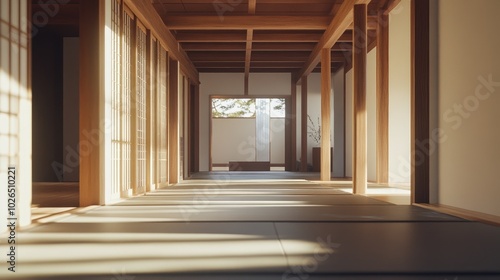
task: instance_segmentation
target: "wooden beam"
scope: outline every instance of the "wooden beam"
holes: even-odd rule
[[[389,24],[380,24],[377,30],[378,34],[377,39],[377,103],[377,183],[381,184],[385,184],[389,183]],[[378,16],[382,19],[378,22],[387,22],[389,16],[380,11]]]
[[[430,65],[429,60],[430,56],[429,45],[429,0],[412,0],[411,5],[411,98],[411,189],[412,203],[429,203],[430,160],[430,156],[429,152],[423,149],[421,144],[424,143],[430,139],[429,130],[429,116],[430,112],[429,101],[429,96],[430,82],[429,73]]]
[[[320,30],[325,29],[330,21],[329,16],[266,16],[250,15],[232,16],[228,15],[224,16],[224,22],[218,16],[196,15],[188,16],[172,16],[164,17],[165,25],[172,30],[231,30],[250,29],[248,28],[263,30]]]
[[[308,97],[308,78],[309,77],[305,76],[301,78],[301,167],[300,169],[303,173],[308,171],[307,151],[308,147],[307,143],[308,117],[307,103]]]
[[[245,51],[246,45],[246,44],[242,42],[240,43],[226,42],[220,43],[222,42],[209,43],[205,42],[199,43],[188,42],[190,43],[182,43],[181,45],[185,51]]]
[[[245,83],[244,91],[244,95],[248,95],[249,93],[249,81],[250,67],[252,52],[252,46],[253,30],[248,28],[247,33],[246,51],[245,56],[245,75],[244,79],[245,79],[244,83]]]
[[[330,181],[331,179],[331,130],[331,104],[330,106],[331,98],[331,51],[328,47],[322,50],[321,69],[321,173],[320,175],[321,181]]]
[[[192,172],[199,172],[199,156],[200,152],[199,148],[200,144],[200,122],[199,118],[200,106],[200,85],[194,85],[193,100],[192,116],[193,128],[192,135],[193,143],[192,154],[193,152]]]
[[[168,110],[169,117],[168,122],[168,159],[169,164],[168,168],[169,176],[169,184],[177,184],[179,181],[180,171],[179,150],[179,130],[180,126],[179,121],[179,82],[180,68],[179,61],[169,58],[169,75]]]
[[[353,20],[353,8],[356,0],[345,0],[341,6],[316,46],[303,67],[299,72],[297,78],[299,79],[304,76],[307,76],[316,66],[320,60],[320,54],[323,49],[331,49],[338,40],[342,35]]]
[[[177,31],[176,38],[178,42],[185,43],[198,43],[202,42],[209,43],[221,42],[232,43],[246,43],[246,30],[209,30],[199,31],[181,30]],[[280,43],[293,42],[297,43],[306,42],[318,43],[324,33],[320,31],[299,31],[291,31],[287,30],[277,31],[266,30],[264,31],[254,30],[253,42],[276,42]],[[346,30],[339,38],[336,42],[352,42],[352,30]]]
[[[354,6],[354,21],[355,25],[354,34],[354,38],[358,38],[354,42],[353,69],[354,90],[353,126],[353,193],[358,194],[365,194],[367,186],[367,123],[366,100],[366,86],[367,46],[367,31],[366,26],[367,4],[358,4]]]
[[[100,58],[100,54],[104,48],[101,38],[101,32],[104,28],[100,19],[100,12],[103,8],[99,0],[89,0],[80,3],[80,46],[79,50],[80,64],[80,77],[79,96],[80,100],[79,121],[79,135],[80,143],[89,142],[85,133],[95,131],[101,131],[100,124],[101,120],[100,109],[100,98],[102,91],[101,85],[103,84],[101,74],[103,69]],[[101,204],[101,189],[105,187],[101,185],[100,177],[104,175],[100,160],[101,146],[95,144],[86,156],[80,156],[80,176],[79,199],[79,206],[82,207]]]
[[[388,183],[389,165],[389,28],[388,24],[380,24],[377,30],[378,34],[377,35],[377,64],[376,62],[377,71],[376,75],[377,81],[377,134],[377,148],[376,152],[377,164],[377,183],[382,184]],[[383,14],[383,11],[379,11],[380,22],[388,22],[388,15]]]
[[[384,15],[389,15],[391,11],[395,8],[400,4],[401,0],[389,0],[387,4],[384,8]]]
[[[154,30],[158,40],[168,49],[170,55],[175,59],[179,61],[185,73],[194,84],[199,83],[199,77],[198,72],[185,52],[178,44],[178,42],[167,27],[150,1],[146,1],[124,0],[124,3],[133,11],[135,15],[146,27],[148,29]]]
[[[368,16],[367,21],[367,29],[370,30],[376,30],[378,25],[378,17],[376,16]],[[354,29],[354,25],[352,22],[348,27],[347,29],[349,30],[353,30]]]
[[[249,0],[248,3],[248,13],[251,14],[255,14],[256,10],[256,0]]]

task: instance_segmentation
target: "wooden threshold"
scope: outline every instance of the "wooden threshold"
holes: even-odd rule
[[[413,205],[420,207],[438,212],[455,216],[468,220],[486,223],[491,225],[500,226],[500,216],[493,215],[460,208],[439,204],[415,203]]]

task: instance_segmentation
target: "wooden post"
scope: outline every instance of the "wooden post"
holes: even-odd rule
[[[331,108],[330,104],[331,98],[331,48],[325,48],[322,50],[321,71],[321,139],[321,181],[331,181],[331,145],[330,141],[331,135],[330,136],[331,126]]]
[[[168,112],[169,116],[168,121],[168,140],[169,158],[168,162],[169,180],[169,184],[177,184],[179,181],[179,143],[179,76],[179,63],[177,60],[169,59],[169,90],[168,95],[169,99],[168,106]]]
[[[80,2],[80,88],[80,116],[79,125],[80,129],[79,138],[81,143],[88,141],[86,134],[100,131],[100,104],[102,64],[101,66],[100,53],[103,48],[103,40],[101,40],[101,29],[100,12],[102,8],[99,0],[90,0]],[[101,204],[101,174],[102,169],[101,166],[100,155],[101,149],[100,145],[94,145],[87,155],[80,157],[80,185],[79,189],[80,197],[80,207]],[[97,133],[101,142],[101,133]]]
[[[388,20],[389,16],[382,11],[378,11],[379,23],[377,31],[377,113],[377,157],[377,183],[384,184],[388,183],[389,155],[389,29]]]
[[[411,5],[411,59],[412,63],[411,72],[411,165],[412,171],[411,173],[412,203],[429,203],[430,154],[422,149],[420,144],[428,140],[430,136],[429,129],[429,114],[430,110],[429,103],[429,71],[430,67],[429,60],[429,0],[412,0]]]
[[[366,76],[367,44],[367,4],[358,4],[354,6],[354,34],[353,38],[354,42],[353,57],[353,78],[354,82],[353,119],[353,191],[356,194],[365,194],[367,186],[367,123],[366,100]]]
[[[292,79],[291,88],[291,98],[290,105],[291,109],[287,110],[291,114],[287,117],[291,124],[290,139],[291,139],[290,144],[290,166],[288,171],[297,171],[296,163],[297,161],[296,157],[297,141],[297,136],[296,132],[297,128],[297,106],[296,102],[297,94],[297,87],[294,79]]]
[[[307,76],[301,77],[301,170],[302,172],[306,172],[308,168],[307,159],[307,151],[308,147],[307,142],[307,123],[308,119],[307,115],[308,113],[307,106],[308,84],[308,80]]]

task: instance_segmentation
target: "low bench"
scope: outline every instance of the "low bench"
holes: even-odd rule
[[[229,164],[229,171],[270,171],[270,169],[271,165],[269,161],[230,161]]]

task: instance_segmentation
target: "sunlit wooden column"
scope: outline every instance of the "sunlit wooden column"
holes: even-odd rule
[[[377,166],[377,183],[388,183],[389,155],[389,22],[388,20],[389,16],[382,11],[379,11],[378,18],[379,24],[377,30],[377,81],[377,105],[376,103],[377,111],[377,148],[376,152]]]
[[[308,168],[307,159],[307,151],[308,147],[307,142],[307,123],[308,119],[307,115],[308,113],[307,106],[308,84],[308,80],[307,76],[301,77],[301,167],[299,171],[306,172]]]
[[[366,100],[366,93],[367,39],[367,4],[356,4],[354,7],[354,33],[353,38],[354,42],[353,49],[353,79],[354,83],[353,106],[353,185],[353,192],[356,194],[365,194],[367,186],[367,123]]]
[[[103,40],[101,40],[101,29],[100,14],[102,1],[96,0],[80,1],[80,28],[79,32],[80,36],[80,88],[79,137],[80,143],[88,143],[87,134],[100,131],[100,124],[101,114],[100,110],[101,78],[102,73],[100,55],[101,49],[103,52]],[[88,155],[80,157],[80,169],[79,198],[81,207],[101,204],[102,200],[101,191],[102,186],[100,181],[103,169],[100,159],[101,145],[93,145],[86,154]],[[101,134],[97,133],[100,139]]]
[[[323,48],[321,56],[321,172],[320,176],[322,181],[330,181],[331,179],[331,105],[331,48]]]
[[[169,184],[175,184],[179,182],[180,169],[179,152],[179,82],[180,66],[178,60],[169,59],[169,89],[168,96],[169,100],[168,105],[168,147],[169,153],[168,159]]]

